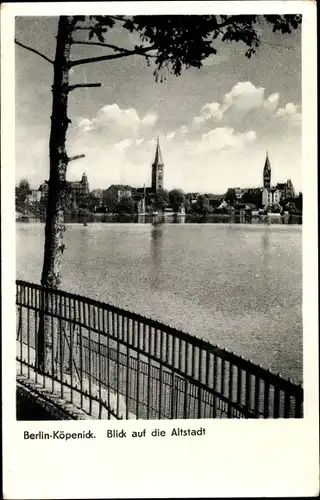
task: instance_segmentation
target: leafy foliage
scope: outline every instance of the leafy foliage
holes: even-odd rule
[[[226,193],[225,200],[229,202],[232,204],[237,200],[236,193],[234,188],[229,188]]]
[[[207,213],[211,211],[211,209],[208,197],[205,195],[199,195],[197,198],[196,206],[195,208],[198,213],[206,214]]]
[[[25,179],[21,179],[18,185],[15,190],[16,204],[17,209],[21,210],[25,210],[27,202],[27,197],[31,192],[29,181]]]
[[[126,214],[133,213],[135,208],[133,199],[131,198],[133,197],[126,196],[124,197],[122,197],[120,201],[117,203],[116,208],[116,212],[120,213],[121,214]]]
[[[162,210],[162,211],[167,207],[169,199],[168,193],[166,190],[160,189],[159,188],[152,196],[151,205],[153,209],[158,210]]]
[[[154,76],[162,81],[166,78],[164,72],[165,68],[177,76],[181,75],[182,70],[190,67],[201,68],[203,60],[217,52],[212,42],[219,38],[225,42],[241,42],[247,46],[246,57],[250,58],[258,50],[260,43],[260,37],[258,26],[263,20],[272,26],[273,31],[288,34],[299,27],[302,21],[302,15],[267,15],[263,16],[251,15],[158,15],[154,16],[88,16],[76,16],[76,24],[87,26],[89,40],[96,38],[100,43],[104,42],[108,31],[118,23],[124,29],[139,34],[142,43],[134,47],[135,53],[144,55],[148,59],[153,58],[155,65]],[[116,47],[119,52],[125,54],[128,50]],[[148,50],[144,51],[146,42]]]
[[[252,188],[254,189],[249,189],[244,193],[242,197],[242,201],[246,203],[252,203],[256,205],[258,207],[262,207],[262,193],[260,188]]]
[[[171,205],[174,212],[179,212],[180,209],[183,204],[184,206],[185,200],[185,196],[182,190],[176,189],[174,189],[169,192],[169,201]]]

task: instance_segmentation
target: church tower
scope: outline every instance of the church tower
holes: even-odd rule
[[[264,167],[263,172],[263,186],[264,188],[269,190],[271,186],[271,168],[269,159],[268,155],[268,151],[266,154],[266,158]]]
[[[81,181],[82,189],[84,195],[90,194],[89,193],[89,186],[88,179],[86,173],[83,173]]]
[[[157,145],[154,162],[153,161],[152,168],[152,179],[151,188],[153,193],[160,189],[163,189],[163,171],[164,163],[163,163],[161,151],[160,147],[159,136],[157,140]]]

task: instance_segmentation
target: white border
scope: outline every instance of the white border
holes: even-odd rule
[[[238,2],[167,2],[53,3],[3,4],[1,20],[1,54],[2,174],[2,277],[3,359],[4,497],[9,499],[80,498],[190,497],[263,496],[316,496],[319,490],[318,448],[318,380],[317,192],[316,92],[316,2],[306,1],[242,1]],[[301,420],[235,421],[179,421],[185,427],[204,426],[208,432],[205,438],[175,438],[110,440],[104,438],[107,428],[152,429],[156,427],[169,431],[174,425],[173,421],[82,422],[15,422],[15,300],[14,147],[14,16],[75,14],[75,9],[77,14],[216,13],[233,14],[303,13],[302,45],[303,52],[303,183],[304,205],[303,240],[303,303],[305,418]],[[60,429],[76,431],[93,429],[98,439],[90,441],[23,441],[23,430],[49,430]]]

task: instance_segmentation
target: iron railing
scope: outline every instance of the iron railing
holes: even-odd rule
[[[303,388],[243,358],[200,339],[143,316],[101,302],[59,290],[44,288],[39,285],[17,280],[16,285],[17,323],[17,357],[19,374],[40,383],[48,390],[97,418],[138,419],[257,418],[298,418],[303,416]],[[39,371],[36,362],[36,344],[40,324],[45,325],[52,343],[50,362],[45,371]]]

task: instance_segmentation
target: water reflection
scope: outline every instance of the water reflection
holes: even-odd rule
[[[269,231],[265,231],[262,236],[261,243],[262,241],[262,250],[264,251],[268,250],[270,242],[270,235]]]
[[[163,224],[155,222],[152,225],[150,236],[151,236],[150,243],[151,273],[150,271],[150,281],[152,288],[157,288],[158,283],[161,278],[161,265],[162,261],[163,239]]]
[[[140,224],[142,224],[146,223],[146,214],[138,214],[138,218],[137,222]]]
[[[261,302],[267,303],[268,299],[272,293],[274,285],[275,278],[271,272],[270,267],[271,256],[270,254],[271,250],[270,245],[270,232],[267,228],[261,236],[261,263],[260,270],[258,267],[256,278],[264,284],[261,287]]]
[[[166,223],[214,223],[260,225],[279,225],[283,224],[287,225],[302,225],[302,215],[290,215],[271,218],[266,217],[262,218],[254,217],[250,218],[238,215],[216,214],[206,214],[202,215],[198,214],[187,214],[189,215],[174,217],[160,217],[159,215],[157,222]],[[86,223],[90,224],[95,222],[102,223],[130,223],[149,224],[154,222],[154,217],[151,215],[126,215],[104,214],[91,214]],[[65,215],[65,223],[77,223],[82,224],[85,222],[77,216]],[[28,223],[29,222],[45,222],[44,219],[34,218],[25,218],[21,219],[17,219],[16,222]]]

